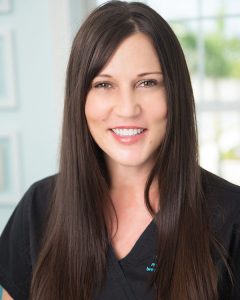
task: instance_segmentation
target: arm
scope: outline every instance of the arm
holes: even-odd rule
[[[3,289],[2,300],[13,300],[13,298],[6,292],[7,291]]]

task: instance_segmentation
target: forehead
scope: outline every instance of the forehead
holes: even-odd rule
[[[161,71],[160,61],[158,57],[157,52],[151,39],[149,36],[143,33],[138,32],[131,35],[122,41],[112,55],[105,66],[103,68],[100,73],[107,72],[114,73],[118,71],[120,72],[123,71],[128,72],[132,71],[141,72],[146,72],[150,69],[154,69],[156,71]]]

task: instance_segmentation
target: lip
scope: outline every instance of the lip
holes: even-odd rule
[[[129,145],[134,144],[140,141],[144,138],[147,131],[148,130],[142,127],[134,126],[120,126],[118,127],[114,127],[111,129],[144,129],[141,133],[134,136],[120,136],[115,133],[115,132],[110,129],[110,131],[114,139],[121,144],[125,145]]]
[[[113,129],[142,129],[146,130],[147,129],[141,126],[132,125],[128,125],[126,126],[117,126],[110,128],[110,130]]]

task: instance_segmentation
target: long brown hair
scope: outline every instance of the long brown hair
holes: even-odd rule
[[[208,225],[207,207],[202,190],[201,173],[198,161],[198,148],[194,101],[189,74],[182,49],[173,31],[163,18],[147,5],[136,2],[111,1],[95,9],[82,25],[74,40],[68,66],[67,74],[59,174],[58,173],[53,197],[49,207],[48,218],[37,262],[34,268],[31,289],[31,300],[77,299],[86,300],[92,299],[96,290],[103,285],[106,272],[106,254],[111,239],[106,225],[106,217],[113,208],[109,194],[109,177],[102,153],[90,135],[84,113],[86,97],[93,79],[106,64],[120,43],[127,37],[136,32],[142,32],[150,37],[157,52],[163,73],[167,95],[168,117],[165,137],[159,149],[155,165],[151,171],[145,187],[145,203],[150,213],[154,216],[154,212],[150,204],[149,188],[156,177],[160,188],[161,210],[155,215],[158,231],[157,269],[152,278],[152,283],[156,289],[157,299],[178,300],[196,299],[205,300],[213,300],[218,298],[218,276],[211,254],[211,246],[217,247]]]

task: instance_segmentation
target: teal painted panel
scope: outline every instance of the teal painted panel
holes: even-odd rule
[[[3,193],[11,190],[13,187],[11,183],[11,165],[10,165],[12,160],[10,156],[11,150],[10,152],[10,147],[11,147],[9,138],[5,137],[0,137],[0,193]]]
[[[4,73],[5,67],[5,61],[4,57],[5,53],[4,48],[4,41],[2,36],[0,36],[0,99],[4,97],[6,93],[6,74]]]

